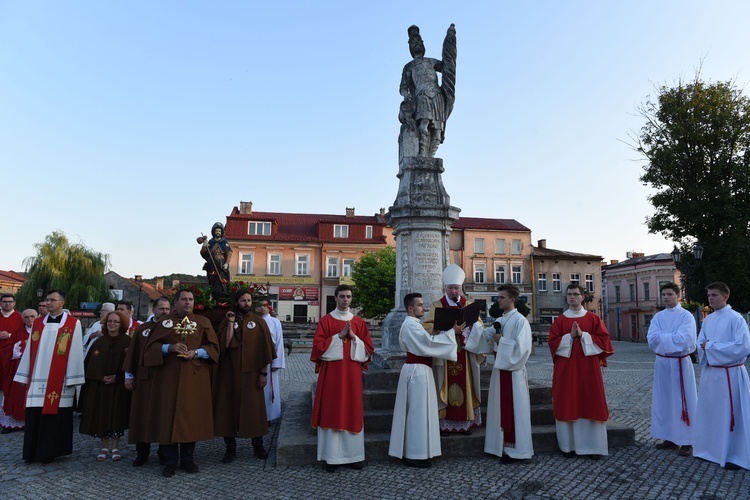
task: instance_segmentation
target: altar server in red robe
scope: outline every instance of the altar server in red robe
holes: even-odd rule
[[[335,290],[336,309],[322,318],[319,323],[314,337],[311,358],[319,375],[312,414],[312,425],[318,431],[318,443],[317,460],[326,462],[326,470],[333,473],[338,465],[348,464],[355,469],[362,469],[365,457],[362,373],[366,368],[374,349],[368,328],[363,319],[353,315],[349,308],[352,298],[352,289],[347,285],[340,285]]]
[[[566,459],[578,455],[588,455],[596,459],[608,454],[607,432],[606,423],[609,417],[601,368],[606,365],[606,358],[614,353],[607,328],[597,315],[583,308],[584,290],[578,283],[567,286],[566,297],[569,309],[556,318],[550,330],[548,342],[554,363],[552,388],[553,406],[559,447]]]

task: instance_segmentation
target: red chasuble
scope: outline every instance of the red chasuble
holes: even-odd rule
[[[20,421],[25,421],[25,414],[26,386],[16,382],[12,382],[20,363],[20,358],[12,360],[13,347],[17,342],[21,342],[21,354],[25,349],[29,336],[24,324],[10,337],[8,345],[4,347],[0,353],[2,361],[2,367],[5,376],[2,387],[4,395],[3,411],[14,419]]]
[[[605,423],[609,417],[605,394],[601,367],[606,365],[606,358],[614,353],[607,329],[600,318],[592,312],[587,312],[583,317],[570,318],[562,314],[556,318],[550,330],[548,343],[554,362],[552,391],[554,416],[557,421],[575,421],[581,418]],[[580,338],[573,339],[570,358],[555,355],[560,345],[563,336],[570,333],[574,322],[578,322],[582,332],[588,332],[591,336],[592,340],[603,352],[596,356],[584,356]]]
[[[311,359],[316,365],[316,370],[319,374],[312,416],[312,426],[358,433],[362,431],[364,422],[363,411],[363,393],[362,372],[367,370],[367,364],[351,360],[351,340],[345,338],[343,348],[343,360],[331,361],[324,361],[320,359],[334,341],[333,337],[344,329],[346,322],[335,318],[328,314],[320,320],[314,338]],[[367,325],[361,318],[354,316],[351,320],[351,331],[364,343],[367,354],[372,354],[374,349]]]
[[[58,330],[51,362],[42,411],[42,415],[54,415],[58,413],[59,405],[64,382],[73,334],[78,320],[68,313],[65,323],[61,324]],[[38,352],[41,336],[46,325],[44,321],[45,317],[36,319],[32,327],[30,350],[30,364],[29,375],[33,377],[35,364]]]

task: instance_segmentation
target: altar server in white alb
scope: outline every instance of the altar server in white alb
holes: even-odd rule
[[[443,332],[433,335],[429,334],[422,325],[419,318],[424,314],[425,307],[421,294],[411,293],[404,297],[404,304],[407,315],[400,329],[399,344],[406,353],[406,359],[401,371],[398,385],[388,455],[403,459],[405,465],[415,467],[426,468],[431,466],[431,458],[441,455],[441,448],[436,387],[432,370],[432,359],[437,358],[455,361],[457,356],[457,345],[455,336],[463,331],[464,325],[456,325],[453,331]]]
[[[268,300],[263,299],[258,306],[257,311],[263,318],[266,322],[273,342],[276,353],[276,357],[267,368],[267,372],[269,377],[268,382],[264,388],[267,416],[269,422],[280,418],[281,414],[281,405],[279,376],[278,371],[285,368],[285,357],[283,333],[281,322],[272,314],[272,308]]]
[[[742,317],[727,304],[730,291],[726,283],[716,282],[706,286],[709,304],[714,310],[703,322],[698,340],[698,357],[701,367],[700,391],[698,397],[693,446],[695,456],[718,464],[729,470],[750,469],[750,380],[744,365],[750,352],[750,335],[747,324]]]
[[[516,308],[515,304],[520,292],[516,285],[504,284],[498,288],[498,304],[503,313],[499,321],[499,332],[493,327],[485,328],[479,323],[474,324],[465,349],[478,353],[486,353],[495,352],[495,360],[491,377],[488,399],[485,441],[484,452],[499,456],[504,463],[530,459],[533,455],[529,391],[525,364],[531,354],[532,346],[532,336],[530,326],[527,320]]]
[[[679,455],[689,457],[692,453],[693,431],[695,427],[695,422],[697,395],[695,377],[690,355],[696,348],[696,322],[691,313],[681,307],[679,301],[680,287],[674,283],[665,283],[659,288],[665,309],[655,315],[650,324],[647,335],[648,345],[656,354],[653,389],[651,419],[651,436],[662,441],[656,444],[656,449],[669,450],[678,450]]]

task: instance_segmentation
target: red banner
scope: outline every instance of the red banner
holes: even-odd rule
[[[279,300],[311,301],[319,301],[319,289],[316,287],[279,287]]]

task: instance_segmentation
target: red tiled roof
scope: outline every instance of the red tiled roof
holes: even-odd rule
[[[318,227],[319,223],[334,224],[385,226],[385,221],[380,215],[348,217],[344,215],[320,214],[281,213],[273,212],[254,212],[250,214],[243,214],[235,207],[232,212],[227,218],[225,237],[230,240],[245,239],[250,239],[247,233],[247,222],[254,221],[272,222],[275,226],[275,234],[266,236],[258,235],[252,235],[252,240],[287,241],[320,241]],[[349,237],[345,242],[350,243],[355,242],[359,243],[382,244],[382,239],[369,239],[355,240]],[[340,242],[340,237],[334,240]]]
[[[151,300],[155,300],[163,295],[163,291],[160,291],[150,284],[146,282],[142,282],[142,291],[147,294],[147,295]],[[136,288],[140,287],[139,286],[137,281],[129,278],[121,277],[130,283]]]
[[[461,217],[451,226],[455,229],[472,229],[493,230],[516,231],[530,231],[530,229],[513,219],[497,219],[487,218],[465,217]]]
[[[601,261],[603,257],[598,255],[586,254],[572,252],[554,249],[537,247],[532,247],[532,256],[536,258],[555,258],[587,260]]]
[[[16,272],[11,270],[7,271],[0,270],[0,279],[3,279],[13,281],[17,281],[22,283],[26,281],[26,277]]]

